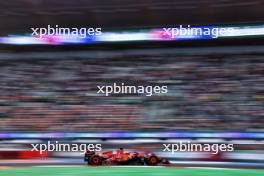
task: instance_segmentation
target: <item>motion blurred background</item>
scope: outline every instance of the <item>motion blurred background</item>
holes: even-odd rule
[[[31,152],[31,144],[45,143],[49,140],[71,143],[102,143],[103,150],[115,149],[121,146],[129,150],[144,150],[154,152],[169,159],[177,165],[187,165],[237,167],[264,167],[264,161],[264,59],[264,39],[264,2],[260,0],[217,0],[213,1],[205,0],[169,1],[147,0],[100,1],[84,0],[71,1],[31,0],[0,1],[0,4],[0,145],[0,165],[12,165],[16,166],[38,164],[42,165],[63,163],[64,164],[83,164],[83,155],[78,152],[46,152],[41,155],[36,152]],[[216,26],[232,26],[241,32],[239,35],[214,39],[210,38],[198,39],[193,38],[182,41],[172,40],[145,40],[141,38],[131,41],[136,31],[144,31],[143,35],[149,35],[155,29],[171,26],[176,27],[180,25]],[[28,35],[33,27],[47,27],[47,25],[58,25],[64,27],[102,27],[102,33],[112,31],[116,40],[87,41],[66,43],[60,38],[36,39]],[[150,96],[121,94],[106,97],[97,93],[97,86],[114,84],[123,82],[130,85],[168,85],[168,93]],[[164,143],[176,143],[181,140],[196,143],[235,143],[235,152],[225,152],[214,155],[204,152],[177,152],[173,155],[162,151]],[[124,32],[127,38],[119,40]]]

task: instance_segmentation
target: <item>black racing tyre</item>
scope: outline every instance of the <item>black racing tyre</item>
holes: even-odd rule
[[[97,166],[102,165],[102,161],[100,156],[96,155],[94,155],[89,158],[88,165]]]
[[[95,152],[93,151],[86,151],[84,158],[84,161],[87,162],[89,161],[91,156],[95,155]]]
[[[147,165],[153,166],[157,165],[159,161],[158,157],[154,155],[150,155],[148,158],[147,157],[145,161]]]

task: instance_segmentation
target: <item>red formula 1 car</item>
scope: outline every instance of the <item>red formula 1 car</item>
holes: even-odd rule
[[[103,165],[149,165],[154,166],[160,164],[169,164],[169,162],[167,159],[161,158],[155,155],[155,154],[143,152],[127,152],[129,153],[124,152],[123,148],[121,148],[115,152],[111,151],[107,151],[98,153],[87,151],[85,154],[84,161],[86,161],[88,165],[96,166]]]

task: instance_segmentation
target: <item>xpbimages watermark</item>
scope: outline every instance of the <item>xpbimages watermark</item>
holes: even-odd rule
[[[79,152],[84,153],[89,150],[90,151],[97,151],[97,152],[102,150],[102,145],[100,144],[84,144],[66,143],[60,143],[57,141],[53,142],[49,141],[47,143],[35,144],[31,144],[32,149],[30,150],[33,151],[37,151],[41,154],[45,151],[54,152],[52,151],[65,152]]]
[[[106,96],[108,96],[112,94],[143,94],[147,96],[151,96],[154,94],[163,94],[168,93],[168,87],[166,86],[158,86],[160,85],[152,86],[147,86],[139,85],[135,86],[129,85],[125,85],[125,83],[117,84],[118,83],[113,83],[113,85],[103,86],[97,86],[98,90],[97,93],[99,94],[103,94]]]
[[[185,26],[181,25],[179,27],[167,28],[163,28],[163,32],[162,34],[163,36],[167,36],[170,38],[175,39],[173,38],[190,37],[208,37],[217,38],[220,36],[221,36],[234,33],[234,28],[230,27],[209,27],[203,26],[193,27],[189,25]]]
[[[32,31],[31,35],[34,36],[41,38],[44,36],[74,36],[82,38],[85,38],[89,36],[94,36],[101,35],[102,33],[102,29],[100,28],[78,28],[72,27],[74,28],[65,27],[61,27],[57,25],[53,26],[49,25],[46,27],[34,28],[30,28]]]
[[[220,152],[229,152],[234,151],[234,145],[232,144],[203,144],[191,143],[190,141],[186,142],[184,142],[180,141],[179,143],[169,144],[163,144],[163,152],[171,152],[171,154],[174,154],[176,152],[209,152],[213,154],[217,154]]]

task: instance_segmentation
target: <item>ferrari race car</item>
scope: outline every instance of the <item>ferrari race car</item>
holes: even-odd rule
[[[121,148],[115,152],[112,151],[108,151],[96,153],[91,151],[87,151],[84,157],[84,161],[87,162],[87,165],[95,166],[104,165],[149,165],[154,166],[160,164],[169,164],[169,162],[167,159],[161,158],[155,155],[155,154],[143,152],[139,153],[140,152],[126,152]]]

